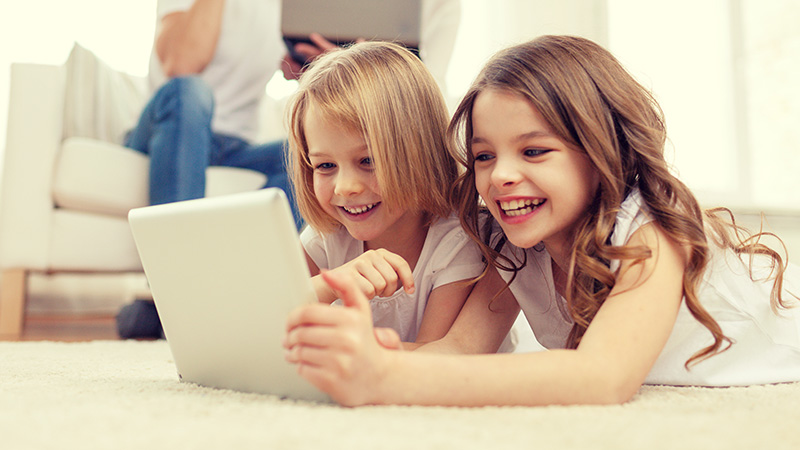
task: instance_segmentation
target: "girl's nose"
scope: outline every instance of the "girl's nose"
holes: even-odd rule
[[[517,165],[512,159],[506,158],[497,158],[492,171],[491,176],[492,182],[498,187],[507,187],[512,186],[519,182],[522,177]]]
[[[337,177],[334,191],[335,195],[343,197],[359,194],[364,190],[364,183],[357,177],[342,171]]]

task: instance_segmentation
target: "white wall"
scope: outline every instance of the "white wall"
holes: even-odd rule
[[[4,0],[0,6],[0,152],[4,151],[7,121],[7,107],[9,87],[9,67],[12,62],[25,62],[51,64],[59,64],[65,61],[75,40],[90,49],[114,68],[138,75],[146,74],[155,23],[155,0]]]
[[[752,170],[751,199],[754,205],[770,209],[790,208],[795,214],[800,212],[800,108],[800,4],[796,0],[743,0],[742,5],[743,29],[744,39],[741,62],[742,74],[745,83],[743,104],[749,133],[745,144],[751,153],[750,158],[744,161]]]
[[[606,46],[608,37],[607,20],[607,0],[497,0],[493,1],[479,0],[462,0],[462,15],[455,48],[451,60],[447,78],[448,91],[446,95],[457,102],[463,95],[487,59],[498,50],[511,45],[527,41],[539,35],[548,34],[572,34],[586,37]]]
[[[799,214],[800,208],[795,193],[800,191],[800,103],[800,30],[800,3],[793,0],[703,0],[675,0],[668,2],[625,0],[609,0],[610,48],[642,82],[653,90],[664,110],[671,144],[672,160],[679,175],[695,192],[704,203],[711,205],[724,204],[743,210],[767,210],[781,214]]]

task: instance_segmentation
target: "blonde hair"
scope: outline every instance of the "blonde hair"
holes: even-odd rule
[[[313,168],[309,160],[304,124],[305,116],[311,105],[328,120],[341,124],[344,129],[363,135],[374,164],[380,193],[387,206],[426,214],[430,219],[449,216],[454,209],[448,199],[448,192],[458,173],[458,164],[453,160],[446,133],[448,114],[443,97],[434,79],[420,60],[405,48],[392,43],[364,42],[345,49],[331,51],[316,60],[301,77],[299,87],[289,104],[287,117],[289,133],[289,166],[300,212],[309,224],[320,232],[327,233],[335,231],[341,224],[323,210],[315,198],[313,184]]]
[[[576,348],[588,326],[614,286],[615,278],[608,265],[611,259],[641,261],[652,256],[650,249],[642,246],[612,246],[608,244],[621,203],[634,188],[638,187],[648,211],[668,236],[688,249],[689,259],[683,277],[683,293],[688,310],[713,335],[714,343],[694,354],[687,364],[723,351],[723,344],[732,344],[698,298],[697,291],[710,256],[703,220],[713,229],[712,238],[721,246],[732,249],[738,254],[765,254],[771,258],[777,274],[772,295],[773,306],[786,306],[781,298],[781,287],[785,264],[777,253],[755,240],[741,239],[734,234],[734,224],[722,221],[715,210],[703,212],[689,189],[670,172],[663,155],[666,131],[661,109],[648,90],[641,86],[608,51],[587,39],[565,36],[543,36],[532,41],[503,50],[489,61],[458,106],[448,132],[462,147],[455,156],[466,169],[457,181],[454,196],[464,228],[481,247],[486,258],[496,268],[516,272],[521,270],[500,254],[500,247],[488,245],[493,219],[486,220],[483,228],[479,228],[481,209],[475,187],[474,160],[470,147],[472,136],[472,109],[476,98],[483,90],[496,89],[521,96],[532,104],[561,139],[588,156],[601,181],[595,199],[575,228],[567,273],[566,299],[574,324],[566,344],[567,348]]]

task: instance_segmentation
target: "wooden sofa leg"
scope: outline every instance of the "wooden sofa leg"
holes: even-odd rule
[[[20,339],[23,327],[27,286],[27,271],[24,269],[8,269],[3,271],[0,283],[0,340],[16,340]]]

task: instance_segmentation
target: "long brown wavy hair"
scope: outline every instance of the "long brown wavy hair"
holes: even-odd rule
[[[668,236],[688,250],[688,263],[683,276],[684,299],[691,314],[713,335],[714,343],[694,354],[685,364],[704,359],[728,348],[732,343],[698,299],[697,292],[710,256],[709,246],[704,224],[708,224],[711,236],[717,245],[733,249],[737,254],[766,255],[772,260],[775,279],[772,295],[773,308],[786,307],[780,294],[785,264],[778,253],[759,242],[760,232],[753,237],[742,233],[732,220],[724,220],[719,215],[725,209],[703,211],[689,189],[671,173],[663,155],[666,139],[666,129],[661,109],[649,91],[638,83],[608,51],[587,39],[567,36],[543,36],[532,41],[500,51],[484,67],[458,107],[448,129],[449,137],[458,144],[455,156],[465,169],[454,185],[453,202],[457,205],[463,228],[479,244],[486,259],[499,270],[513,271],[515,277],[521,268],[500,254],[501,247],[490,242],[494,219],[484,213],[475,186],[474,160],[471,150],[473,105],[478,95],[486,89],[497,89],[520,96],[532,104],[561,139],[588,156],[599,175],[599,189],[587,212],[575,227],[569,261],[565,296],[574,324],[566,343],[566,348],[576,348],[589,325],[615,285],[615,276],[608,267],[611,260],[631,260],[640,262],[652,256],[650,249],[643,246],[610,246],[609,241],[621,203],[637,186],[648,211]]]

